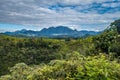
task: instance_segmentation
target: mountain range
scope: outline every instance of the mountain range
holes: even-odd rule
[[[65,26],[59,26],[55,27],[43,28],[42,30],[38,31],[28,30],[24,29],[13,32],[5,32],[4,34],[15,36],[20,36],[35,37],[42,37],[57,38],[70,37],[79,38],[77,37],[91,36],[96,35],[101,33],[102,32],[88,31],[84,30],[80,31],[71,29]]]

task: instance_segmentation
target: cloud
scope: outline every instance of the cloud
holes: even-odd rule
[[[68,26],[72,28],[76,28],[80,30],[82,29],[95,30],[102,30],[106,28],[110,23],[116,19],[120,18],[120,12],[119,5],[120,3],[115,0],[0,0],[0,22],[15,24],[19,24],[27,26],[35,26],[35,29],[40,29],[46,27],[62,25]],[[110,3],[110,7],[109,5]],[[111,7],[113,8],[110,8]],[[117,7],[119,8],[116,8]]]
[[[102,6],[105,7],[110,7],[115,8],[116,7],[120,7],[120,2],[116,3],[103,3]]]
[[[44,6],[49,5],[49,6],[52,5],[59,4],[67,6],[65,5],[86,5],[94,3],[98,3],[111,2],[118,1],[116,0],[50,0],[52,1],[46,0],[34,0],[38,3],[40,3],[40,5],[46,5]]]

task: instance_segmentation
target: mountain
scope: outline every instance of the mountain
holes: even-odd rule
[[[53,33],[58,34],[70,34],[75,32],[75,31],[67,27],[63,26],[59,26],[57,27],[51,27],[47,29],[45,28],[40,31],[42,33],[51,34],[55,34]]]
[[[21,36],[19,35],[23,36],[36,37],[47,37],[56,38],[71,37],[75,38],[80,37],[88,36],[92,35],[96,35],[100,33],[101,32],[89,31],[84,30],[80,31],[74,30],[69,28],[65,26],[59,26],[55,27],[44,28],[40,31],[36,31],[28,30],[24,29],[13,32],[5,32],[4,34],[15,36]]]
[[[15,36],[19,35],[26,36],[36,36],[37,32],[37,31],[28,30],[24,29],[21,29],[23,30],[19,30],[14,32],[5,32],[4,34]]]

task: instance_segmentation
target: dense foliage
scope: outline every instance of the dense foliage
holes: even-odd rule
[[[0,80],[119,80],[120,78],[120,59],[119,61],[120,55],[120,43],[119,24],[119,20],[114,21],[116,22],[111,23],[110,28],[105,30],[104,32],[99,35],[85,38],[77,39],[57,39],[37,38],[20,38],[12,37],[1,34],[0,35],[0,76],[1,74]]]
[[[39,38],[41,39],[37,38],[39,39],[35,38],[35,39],[30,38],[32,39],[26,38],[17,38],[1,35],[0,38],[0,62],[1,66],[0,67],[1,71],[0,74],[3,74],[9,71],[6,71],[8,67],[14,66],[17,63],[23,62],[29,65],[33,64],[46,63],[50,61],[51,60],[56,59],[60,59],[62,55],[62,51],[65,51],[65,53],[67,49],[66,48],[66,44],[65,46],[64,41],[62,41],[54,39],[53,40],[51,39],[45,39]]]
[[[117,31],[120,35],[120,19],[119,19],[117,20],[116,20],[110,24],[111,28],[113,28],[117,29]]]
[[[46,65],[47,64],[36,65],[38,66],[33,66],[29,67],[29,66],[23,63],[16,64],[14,67],[10,68],[10,74],[1,77],[0,80],[119,80],[120,78],[120,64],[119,64],[115,61],[109,61],[105,55],[99,54],[101,55],[90,57],[92,56],[85,57],[76,52],[73,53],[68,55],[66,55],[66,59],[62,60],[53,60],[49,63]]]

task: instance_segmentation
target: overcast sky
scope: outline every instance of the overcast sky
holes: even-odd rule
[[[67,26],[74,29],[83,30],[93,30],[97,31],[105,29],[109,24],[115,20],[120,18],[120,0],[0,0],[0,32],[8,31],[12,31],[25,28],[26,29],[40,30],[41,29],[46,27],[47,28],[53,26],[58,26],[60,25]]]

